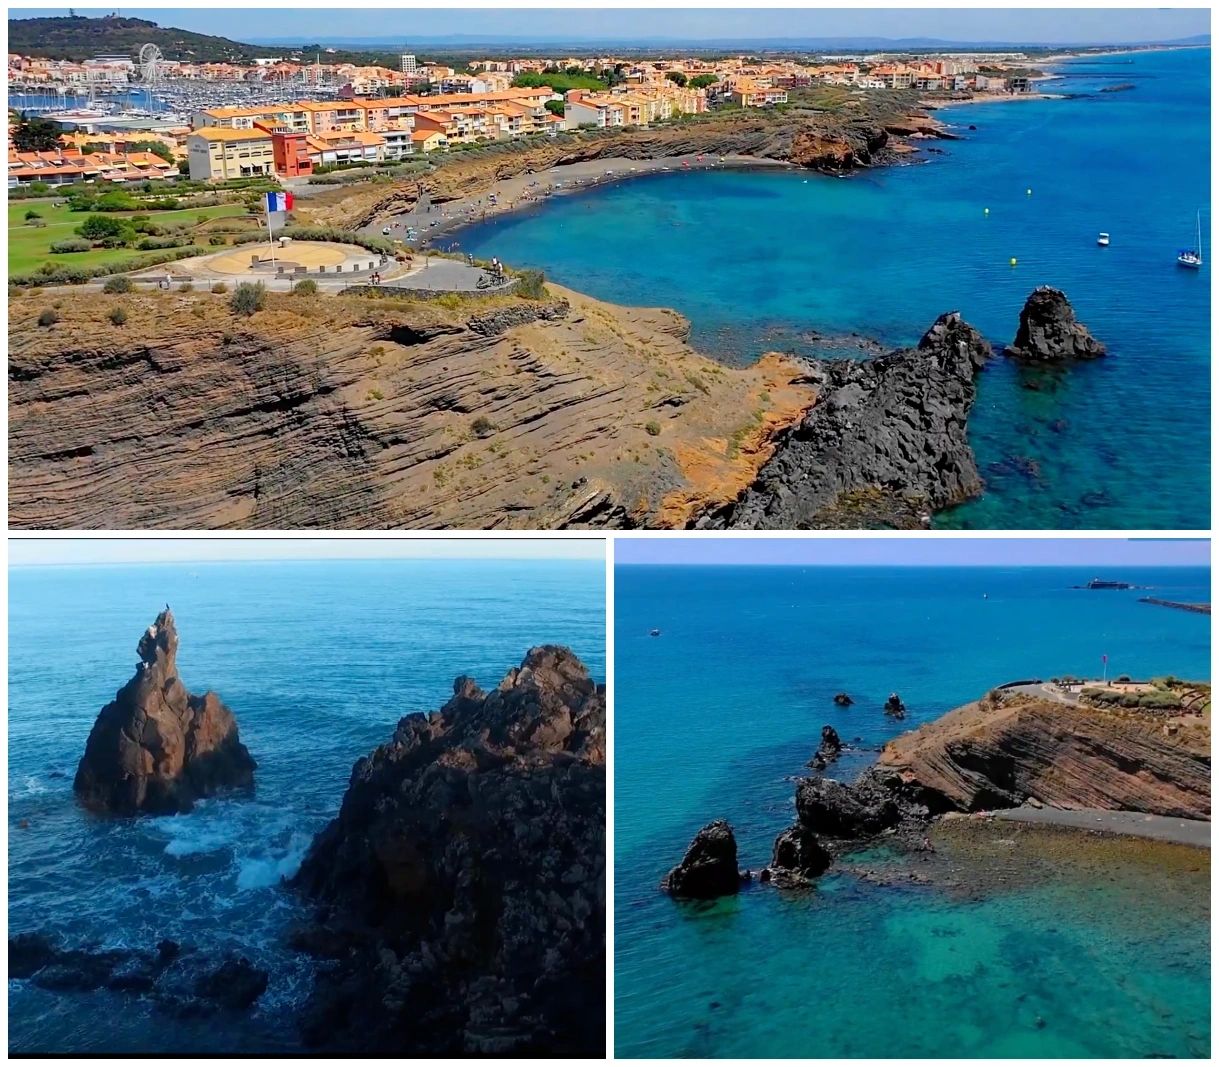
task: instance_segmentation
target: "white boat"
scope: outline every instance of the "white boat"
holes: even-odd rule
[[[1098,234],[1097,241],[1098,246],[1105,247],[1109,246],[1110,242],[1110,235],[1106,232],[1102,232]]]
[[[1197,214],[1197,222],[1196,243],[1194,248],[1181,250],[1177,257],[1177,261],[1180,266],[1196,269],[1200,268],[1203,264],[1200,218],[1200,210]]]

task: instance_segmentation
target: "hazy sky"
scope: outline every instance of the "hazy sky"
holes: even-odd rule
[[[246,7],[233,0],[219,0],[205,8],[119,7],[121,15],[147,18],[159,24],[243,40],[262,38],[294,39],[307,43],[332,37],[400,38],[406,44],[414,37],[462,34],[484,37],[586,38],[671,37],[692,41],[727,38],[840,37],[933,37],[947,40],[1037,43],[1113,43],[1171,39],[1209,33],[1208,9],[1048,9],[838,8],[824,9],[722,8],[650,9],[624,21],[622,10],[571,5],[559,9],[498,7],[473,11],[444,9],[306,7],[293,4],[278,9]],[[10,15],[67,15],[68,8],[10,8]],[[90,10],[88,5],[74,9],[80,14],[100,14],[114,7]]]
[[[686,538],[679,540],[671,538],[620,538],[615,545],[616,564],[707,564],[953,566],[1069,565],[1100,569],[1119,566],[1209,566],[1208,542],[1202,541],[1068,539],[890,538],[830,539],[784,538],[748,539]]]
[[[116,563],[155,563],[261,560],[372,559],[471,559],[475,558],[604,560],[604,542],[598,539],[542,538],[308,539],[172,539],[155,537],[151,538],[82,539],[9,539],[10,566]]]

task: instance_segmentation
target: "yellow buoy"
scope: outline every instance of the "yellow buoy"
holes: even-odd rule
[[[1009,262],[1010,266],[1014,267],[1017,265],[1017,261],[1016,257],[1012,257]]]

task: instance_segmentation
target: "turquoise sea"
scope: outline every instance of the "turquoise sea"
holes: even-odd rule
[[[9,1050],[13,1053],[290,1053],[298,1050],[293,1013],[311,986],[311,966],[283,946],[284,933],[302,916],[301,904],[279,881],[295,872],[314,834],[337,813],[355,761],[389,738],[402,715],[435,709],[449,698],[454,677],[465,672],[489,689],[537,643],[571,645],[599,681],[605,679],[604,566],[600,562],[330,561],[318,562],[19,568],[9,571],[9,931],[51,930],[67,945],[151,947],[164,936],[215,953],[238,951],[270,971],[270,985],[251,1015],[198,1019],[156,1015],[145,1002],[111,993],[58,994],[16,980],[9,983]],[[206,800],[188,815],[120,820],[90,816],[74,804],[72,778],[96,714],[134,672],[137,639],[167,601],[174,611],[180,633],[179,674],[193,693],[214,689],[236,714],[242,738],[258,762],[255,796]]]
[[[829,773],[848,780],[869,765],[884,742],[1008,680],[1065,673],[1097,676],[1105,653],[1113,673],[1209,678],[1209,617],[1137,603],[1143,592],[1072,590],[1094,575],[1070,569],[618,566],[615,575],[615,1036],[618,1056],[1207,1056],[1210,1045],[1209,879],[1205,869],[1174,878],[1155,867],[1073,873],[970,896],[903,884],[870,885],[839,866],[807,894],[757,887],[710,907],[675,903],[657,888],[700,826],[727,817],[736,830],[742,864],[756,871],[768,862],[775,835],[794,820],[794,790],[827,722],[853,747]],[[1153,587],[1165,599],[1209,600],[1209,573],[1184,569],[1107,571],[1104,576]],[[896,689],[910,708],[906,722],[895,724],[881,713],[883,700]],[[855,706],[837,709],[831,697],[841,689],[853,694]]]
[[[749,361],[768,350],[825,351],[809,331],[832,335],[859,333],[891,345],[913,344],[940,313],[957,309],[999,347],[1013,338],[1024,299],[1039,284],[1061,287],[1111,354],[1104,360],[1054,371],[1025,371],[999,357],[985,371],[969,431],[988,490],[983,498],[936,517],[941,528],[1209,528],[1209,264],[1198,272],[1176,266],[1177,249],[1192,244],[1199,208],[1209,257],[1210,51],[1197,49],[1071,61],[1046,90],[1081,94],[1074,99],[970,105],[940,111],[966,139],[930,143],[944,152],[919,165],[884,168],[843,179],[784,170],[669,173],[604,186],[466,229],[458,237],[464,251],[546,271],[555,280],[612,303],[674,307],[691,320],[694,345],[729,362]],[[1095,244],[1100,230],[1112,233],[1110,248]],[[1134,89],[1101,93],[1123,83]]]

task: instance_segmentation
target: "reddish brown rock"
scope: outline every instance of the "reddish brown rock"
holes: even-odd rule
[[[1210,817],[1210,764],[1208,745],[1193,735],[1170,735],[1145,716],[1125,716],[1119,713],[1045,700],[992,704],[985,701],[969,704],[887,744],[875,769],[889,778],[900,777],[900,790],[918,796],[934,811],[970,811],[1018,806],[1031,799],[1049,807],[1139,811],[1166,816],[1204,820]]]
[[[452,696],[438,712],[403,717],[390,740],[356,763],[339,815],[316,837],[293,884],[320,906],[310,927],[294,931],[292,945],[335,962],[319,974],[301,1020],[306,1043],[334,1052],[445,1056],[605,1056],[605,693],[570,649],[547,645],[534,649],[488,693],[467,676],[456,678]]]
[[[177,676],[178,634],[168,606],[139,640],[137,673],[98,714],[75,777],[74,788],[80,804],[94,811],[128,815],[144,812],[162,814],[190,811],[195,800],[229,788],[252,787],[255,762],[240,740],[235,717],[214,692],[193,696]]]

